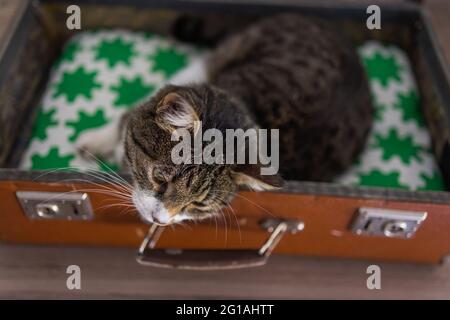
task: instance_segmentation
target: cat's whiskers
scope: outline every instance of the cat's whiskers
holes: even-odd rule
[[[114,204],[110,204],[104,205],[98,208],[98,210],[105,210],[106,208],[117,207],[115,206],[119,207],[130,208],[134,209],[136,208],[132,205],[131,205],[124,203],[112,203]]]
[[[241,231],[240,224],[237,218],[237,216],[234,210],[229,203],[226,203],[227,207],[231,210],[231,212],[233,215],[235,219],[238,230],[239,235],[240,243],[242,243]]]
[[[113,194],[122,196],[126,198],[131,198],[131,190],[127,193],[123,191],[120,191],[111,187],[109,187],[106,185],[99,184],[88,180],[79,178],[74,178],[76,179],[68,179],[60,180],[60,182],[78,182],[82,183],[91,184],[103,189],[103,190],[107,190]]]
[[[260,209],[267,213],[273,217],[277,217],[275,215],[265,208],[252,201],[244,196],[237,193],[236,192],[235,196],[239,197],[245,200],[254,205]]]
[[[34,180],[38,179],[44,176],[58,171],[65,172],[69,172],[74,171],[81,174],[90,176],[97,179],[104,181],[104,182],[113,183],[124,191],[127,191],[132,188],[131,184],[121,177],[115,172],[106,164],[99,159],[92,155],[96,161],[101,162],[110,171],[101,171],[90,168],[75,167],[75,166],[64,167],[48,170],[40,175],[33,179]]]
[[[81,192],[86,192],[101,193],[109,195],[111,195],[111,193],[102,189],[78,189],[69,191],[65,192],[59,193],[57,195],[50,197],[40,203],[46,203],[50,201],[64,196],[72,193]]]
[[[131,213],[130,210],[132,211],[134,208],[125,208],[118,214],[122,215],[126,215]]]
[[[213,205],[213,210],[219,212],[221,216],[225,226],[225,247],[227,246],[228,238],[228,227],[227,220],[224,213],[223,212],[222,208],[216,204]]]
[[[226,238],[227,240],[227,230],[228,226],[227,224],[227,220],[224,213],[223,213],[222,209],[228,207],[231,212],[229,215],[233,214],[238,230],[240,242],[242,242],[242,234],[239,221],[236,213],[234,209],[231,204],[217,197],[213,197],[212,201],[218,200],[221,204],[221,206],[214,204],[212,207],[213,211],[215,211],[221,214],[222,222],[223,220],[225,224],[225,228]],[[267,213],[271,216],[275,217],[275,215],[265,208],[252,201],[245,196],[241,195],[236,192],[234,195],[243,199]],[[217,237],[217,230],[218,226],[217,221],[217,214],[211,215],[214,217],[216,225],[216,239]],[[212,191],[224,191],[219,189],[209,189]],[[230,222],[230,228],[231,226],[231,220]]]
[[[108,169],[109,172],[111,177],[116,177],[114,178],[118,181],[122,181],[126,185],[130,185],[129,183],[118,174],[108,165],[102,160],[86,149],[83,149],[83,152],[93,158],[93,160],[97,161],[98,162]]]
[[[114,180],[110,180],[105,178],[102,173],[90,170],[89,172],[81,172],[74,167],[67,167],[51,170],[38,176],[36,179],[50,173],[58,171],[65,171],[63,172],[71,171],[75,171],[79,173],[93,177],[109,184],[112,183],[120,189],[123,194],[131,193],[131,184],[130,187],[120,184],[118,185]],[[60,180],[59,182],[75,182],[73,181],[84,182],[90,184],[94,184],[94,185],[109,189],[114,190],[104,185],[99,185],[99,184],[89,180],[78,178],[73,178],[69,179]],[[113,191],[116,193],[119,191],[115,190]]]
[[[94,194],[94,193],[109,196],[108,198],[102,199],[102,202],[107,201],[114,201],[116,202],[120,200],[126,203],[131,205],[132,201],[130,197],[124,195],[118,194],[117,194],[110,190],[101,188],[96,189],[94,188],[87,188],[79,189],[80,188],[73,190],[69,192],[86,192]],[[49,202],[49,199],[45,200]],[[58,197],[59,196],[55,196],[54,198]]]
[[[117,199],[106,199],[109,200],[115,200],[120,199],[125,202],[122,204],[132,205],[131,196],[131,189],[127,186],[123,185],[123,183],[117,183],[115,179],[110,178],[108,179],[103,176],[102,173],[92,170],[88,170],[88,172],[81,172],[84,174],[96,178],[109,184],[111,183],[115,185],[113,186],[119,187],[119,190],[110,187],[106,185],[101,184],[85,179],[80,178],[64,179],[58,182],[77,182],[84,183],[96,186],[99,188],[76,188],[73,190],[66,192],[60,193],[43,201],[42,203],[48,202],[68,194],[79,192],[87,192],[103,194],[107,195],[112,196]],[[76,167],[67,167],[65,168],[60,168],[48,171],[38,176],[41,177],[47,174],[58,171],[66,171],[75,170],[79,172]]]
[[[51,174],[55,172],[61,171],[62,172],[69,172],[73,171],[77,173],[85,174],[90,173],[96,173],[100,175],[109,175],[115,178],[111,180],[114,181],[119,181],[123,185],[128,185],[132,186],[128,182],[114,172],[121,180],[113,176],[107,172],[105,171],[101,171],[90,168],[77,167],[73,166],[69,166],[65,167],[62,167],[49,170],[47,170],[33,179],[33,181],[34,181],[46,175]]]
[[[256,206],[257,207],[267,213],[273,217],[275,217],[275,215],[271,212],[265,208],[256,203],[252,201],[246,197],[242,195],[237,192],[236,191],[233,195],[241,198]],[[216,189],[211,189],[209,190],[216,191],[222,191],[224,190]],[[223,201],[225,204],[225,201],[224,200],[220,200]],[[253,191],[256,192],[260,192],[258,191]]]
[[[127,184],[122,183],[121,181],[114,178],[115,177],[109,174],[110,173],[95,171],[91,170],[87,170],[89,171],[84,174],[86,174],[92,177],[100,180],[104,182],[113,184],[123,191],[130,191],[132,188],[131,184],[127,183]]]
[[[214,213],[212,216],[214,217],[215,229],[215,239],[217,239],[218,235],[218,226],[217,217]]]

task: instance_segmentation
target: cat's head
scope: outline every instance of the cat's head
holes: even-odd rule
[[[132,111],[128,123],[125,138],[125,153],[130,166],[134,182],[133,201],[141,216],[144,220],[161,224],[168,224],[190,219],[194,220],[207,218],[219,212],[220,208],[227,206],[240,186],[246,186],[252,189],[265,190],[281,186],[282,181],[279,176],[260,176],[259,165],[201,164],[174,164],[171,157],[173,148],[178,142],[171,139],[172,134],[176,129],[185,128],[195,136],[197,130],[196,123],[201,120],[203,128],[218,128],[222,131],[226,128],[234,128],[240,124],[246,127],[253,125],[252,120],[241,110],[235,101],[222,92],[212,87],[206,86],[181,87],[169,85],[160,90],[150,101]]]

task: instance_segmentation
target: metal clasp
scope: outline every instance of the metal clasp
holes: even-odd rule
[[[411,238],[417,231],[421,223],[428,217],[426,212],[400,210],[387,209],[371,208],[362,207],[358,209],[357,215],[353,223],[351,228],[353,232],[359,235],[378,236],[394,238]]]

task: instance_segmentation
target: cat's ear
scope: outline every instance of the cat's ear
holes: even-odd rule
[[[172,92],[164,96],[159,103],[156,110],[157,114],[156,119],[155,119],[159,126],[171,133],[176,130],[182,128],[189,129],[187,130],[193,129],[195,135],[197,133],[200,127],[200,120],[198,115],[189,101],[178,93]]]
[[[257,191],[272,190],[281,188],[283,186],[284,182],[280,175],[277,174],[273,175],[261,175],[261,166],[256,164],[251,164],[247,165],[239,165],[230,172],[235,183],[240,186],[245,186],[249,188]]]

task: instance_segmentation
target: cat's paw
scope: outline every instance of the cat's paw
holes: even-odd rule
[[[92,160],[94,156],[103,156],[108,151],[106,147],[102,143],[102,133],[96,132],[101,130],[91,130],[82,134],[81,134],[76,143],[76,150],[79,155],[85,159]]]
[[[170,84],[183,86],[185,85],[205,83],[208,79],[207,72],[206,55],[195,60],[189,64],[186,68],[182,69],[173,76],[169,81]]]
[[[99,129],[93,129],[85,132],[81,134],[77,140],[75,145],[77,153],[82,157],[86,159],[91,160],[97,156],[107,158],[113,155],[117,146],[119,133],[117,131],[117,126],[114,124],[110,124],[106,126]]]

